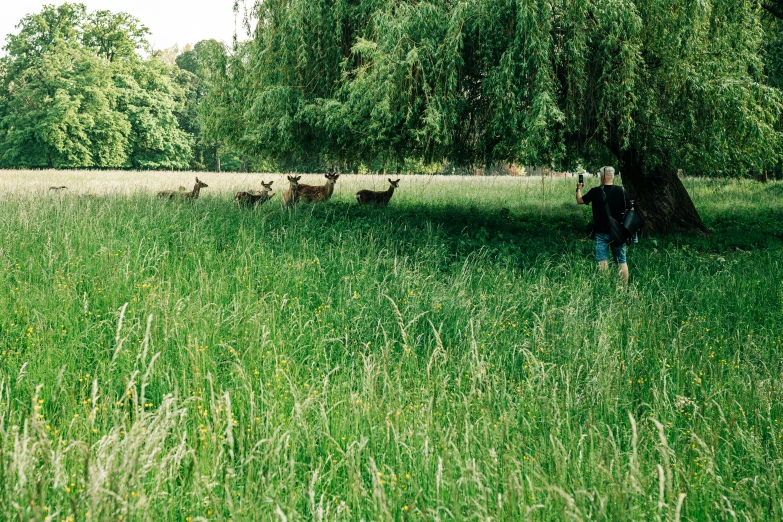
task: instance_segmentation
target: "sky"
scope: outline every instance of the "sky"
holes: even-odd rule
[[[74,0],[84,4],[89,12],[99,10],[122,11],[127,12],[139,19],[152,32],[148,38],[154,49],[168,48],[176,44],[181,48],[188,43],[193,44],[201,40],[213,38],[229,44],[232,40],[235,28],[235,17],[233,11],[233,0]],[[0,31],[1,47],[5,46],[7,35],[17,33],[15,27],[25,15],[40,12],[43,5],[48,4],[60,5],[63,1],[57,0],[40,1],[36,0],[0,0]],[[241,18],[237,17],[236,24],[240,37],[243,33]],[[0,49],[0,55],[5,54]]]

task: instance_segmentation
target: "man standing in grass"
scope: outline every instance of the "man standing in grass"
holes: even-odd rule
[[[624,222],[623,217],[627,209],[631,208],[624,188],[614,185],[615,169],[609,165],[600,169],[600,176],[601,186],[593,188],[583,197],[581,191],[584,183],[578,183],[576,190],[576,200],[579,205],[593,203],[592,208],[595,236],[595,254],[599,265],[599,269],[604,270],[608,268],[609,252],[611,238],[609,221],[605,209],[604,200],[608,203],[611,216],[620,223]],[[629,274],[626,258],[626,244],[617,247],[611,246],[615,261],[618,265],[620,277],[624,284],[628,284]]]

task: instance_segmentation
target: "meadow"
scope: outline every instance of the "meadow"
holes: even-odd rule
[[[574,203],[574,179],[405,177],[387,209],[359,207],[352,197],[357,188],[386,189],[385,177],[340,176],[331,202],[282,209],[279,196],[253,211],[236,207],[232,193],[274,178],[276,193],[286,189],[283,175],[197,174],[208,186],[197,201],[157,201],[155,190],[193,186],[192,173],[62,172],[0,171],[0,503],[3,520],[282,520],[778,520],[783,519],[783,184],[728,180],[684,181],[713,236],[648,236],[629,249],[630,287],[621,289],[616,272],[597,272],[591,242],[582,231],[590,210]],[[48,191],[50,185],[68,185],[68,191]],[[301,182],[322,183],[314,174]]]

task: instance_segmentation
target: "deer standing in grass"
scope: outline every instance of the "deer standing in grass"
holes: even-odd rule
[[[201,188],[205,188],[209,186],[202,182],[196,177],[196,183],[192,191],[188,192],[184,191],[170,190],[165,190],[158,192],[157,197],[163,199],[172,199],[176,197],[180,197],[186,199],[194,200],[198,198]]]
[[[291,207],[298,201],[299,197],[298,193],[300,185],[298,183],[301,178],[301,176],[294,177],[289,175],[287,176],[289,183],[289,187],[283,195],[282,200],[284,206]]]
[[[375,204],[379,206],[387,206],[395,190],[398,186],[400,179],[393,181],[389,178],[390,187],[385,191],[381,191],[361,190],[354,195],[360,205]]]
[[[322,186],[315,186],[299,184],[298,199],[302,199],[308,202],[321,201],[326,201],[330,199],[333,193],[336,182],[340,175],[335,172],[324,175],[327,179],[326,184]]]
[[[262,192],[244,191],[240,191],[235,194],[235,202],[241,207],[251,208],[262,204],[271,199],[275,194],[271,194],[273,181],[267,183],[261,182],[262,188]]]

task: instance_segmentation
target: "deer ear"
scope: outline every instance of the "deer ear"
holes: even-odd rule
[[[389,178],[386,179],[391,183],[393,183],[391,179]]]
[[[395,182],[395,184],[399,183],[400,182],[400,178],[398,178]]]
[[[270,181],[268,185],[272,186],[271,185],[273,184],[274,180],[272,181]]]

